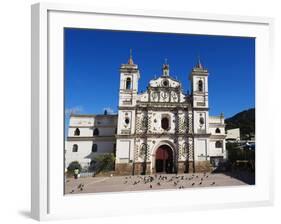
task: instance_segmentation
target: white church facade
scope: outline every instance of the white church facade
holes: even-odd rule
[[[103,153],[115,153],[115,171],[116,175],[163,173],[201,172],[210,171],[213,160],[226,159],[224,115],[209,116],[208,81],[209,74],[199,61],[189,74],[189,78],[191,85],[190,94],[184,93],[181,83],[170,75],[169,66],[166,62],[162,69],[162,74],[157,78],[151,80],[145,92],[139,93],[138,84],[140,73],[138,65],[130,58],[127,64],[122,64],[120,70],[120,82],[118,115],[85,115],[71,114],[65,152],[65,159],[66,167],[73,161],[77,161],[86,169],[92,165],[96,155]]]

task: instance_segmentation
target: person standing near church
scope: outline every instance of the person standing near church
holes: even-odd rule
[[[74,178],[77,179],[78,178],[79,170],[77,167],[75,170],[74,168]]]

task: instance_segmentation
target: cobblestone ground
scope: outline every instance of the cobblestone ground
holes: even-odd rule
[[[246,173],[240,173],[233,174],[215,173],[181,174],[177,175],[173,174],[141,175],[131,176],[123,176],[101,177],[86,177],[77,179],[71,178],[66,178],[65,189],[65,194],[89,193],[108,192],[133,191],[153,190],[168,189],[181,189],[204,187],[231,186],[254,184],[254,174]]]

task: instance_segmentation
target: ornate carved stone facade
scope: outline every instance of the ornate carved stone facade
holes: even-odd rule
[[[162,74],[157,78],[151,80],[145,92],[138,94],[138,81],[140,77],[140,73],[137,65],[133,63],[132,57],[127,64],[122,65],[120,71],[120,86],[117,141],[116,168],[120,174],[125,165],[132,166],[132,173],[136,174],[160,172],[196,172],[196,169],[203,170],[202,166],[202,162],[209,163],[211,157],[226,158],[224,147],[225,147],[224,117],[221,117],[220,122],[216,122],[218,117],[209,117],[208,96],[208,71],[204,69],[200,62],[192,69],[189,78],[191,82],[191,94],[184,94],[181,83],[170,75],[169,65],[165,63],[162,69]],[[212,133],[214,126],[221,126],[221,135],[217,136]],[[213,148],[218,140],[222,142],[222,149]],[[130,124],[125,125],[125,119],[130,119]],[[160,154],[162,148],[162,158]],[[137,164],[138,168],[133,167]]]

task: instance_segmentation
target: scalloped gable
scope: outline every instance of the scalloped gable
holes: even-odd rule
[[[161,76],[157,78],[150,81],[149,83],[149,87],[165,87],[164,82],[166,80],[168,80],[169,84],[170,85],[166,87],[175,87],[173,88],[177,87],[181,88],[181,83],[175,79],[170,76],[166,77]]]

